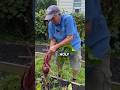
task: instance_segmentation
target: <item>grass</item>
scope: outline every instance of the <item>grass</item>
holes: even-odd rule
[[[47,40],[46,42],[44,41],[45,42],[39,41],[35,41],[35,45],[48,45]]]
[[[35,45],[48,45],[49,41],[49,40],[36,39],[35,40]]]
[[[40,76],[42,73],[42,68],[41,70],[43,62],[43,57],[44,55],[43,54],[39,54],[37,58],[36,56],[35,63],[35,65],[36,79],[39,78],[40,78]],[[72,70],[68,62],[66,62],[63,67],[62,72],[63,78],[69,80],[71,80],[72,76]],[[85,84],[85,68],[83,67],[81,67],[79,74],[77,76],[77,82],[81,84]],[[54,61],[53,58],[53,56],[51,61],[51,63],[50,61],[52,73],[49,74],[53,75],[56,75],[57,73],[57,66]]]
[[[4,72],[0,72],[0,90],[19,90],[21,86],[21,77],[18,75]]]

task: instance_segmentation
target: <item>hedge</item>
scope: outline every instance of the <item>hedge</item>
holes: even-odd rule
[[[39,10],[38,12],[35,12],[35,34],[36,38],[46,39],[47,37],[47,24],[46,26],[44,21],[45,15],[45,10],[41,10],[43,9]]]
[[[2,36],[2,38],[0,38],[3,41],[13,41],[13,38],[16,42],[16,38],[18,42],[20,40],[21,42],[21,38],[23,41],[23,37],[26,41],[26,39],[29,40],[30,40],[30,38],[34,37],[33,24],[34,24],[33,20],[33,16],[32,7],[34,3],[30,0],[1,0],[0,3],[0,29],[1,29],[0,32],[0,36]],[[8,39],[6,39],[6,36],[8,36]]]

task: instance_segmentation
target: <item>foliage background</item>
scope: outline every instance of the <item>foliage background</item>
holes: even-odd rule
[[[54,4],[55,6],[57,2],[56,0],[36,0],[36,11],[38,11],[40,9],[47,9],[48,6],[49,8],[49,6]]]
[[[119,58],[120,48],[120,40],[119,42],[120,36],[120,0],[101,0],[102,2],[103,12],[106,17],[109,29],[111,33],[111,42],[112,56],[117,58],[118,56]]]
[[[33,9],[33,1],[35,0],[0,0],[0,22],[1,20],[0,25],[0,38],[1,36],[0,40],[4,40],[5,38],[6,42],[8,40],[9,41],[10,41],[14,39],[16,40],[29,39],[34,35],[33,26],[33,14],[32,9],[33,11],[32,7]],[[9,40],[8,39],[8,38],[6,39],[6,36],[9,36],[10,37]]]
[[[25,42],[27,42],[26,40],[31,40],[29,39],[33,38],[34,34],[33,27],[33,14],[32,10],[33,6],[33,0],[0,0],[0,43],[4,43],[5,42],[10,43],[21,42],[25,40]],[[17,75],[18,74],[10,73],[11,72],[7,73],[6,71],[0,71],[0,90],[20,90],[21,84],[21,76]],[[4,53],[5,53],[3,49],[2,47],[3,54]],[[8,60],[10,59],[6,56],[8,59]]]

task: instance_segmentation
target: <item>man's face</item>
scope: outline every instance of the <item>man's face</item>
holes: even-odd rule
[[[55,24],[59,24],[60,22],[60,15],[54,15],[52,19],[50,20]]]

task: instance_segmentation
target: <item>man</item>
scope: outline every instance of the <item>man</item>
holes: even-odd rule
[[[80,50],[81,46],[81,40],[79,34],[77,30],[77,27],[74,19],[71,15],[65,14],[64,15],[60,13],[60,12],[59,8],[55,5],[52,5],[47,8],[47,10],[45,20],[48,20],[49,21],[48,26],[48,31],[50,42],[50,47],[48,52],[51,54],[55,54],[59,48],[63,47],[64,46],[69,44],[71,47],[74,53],[70,54],[69,57],[70,63],[73,71],[73,75],[72,80],[75,81],[76,81],[76,77],[80,69],[80,58],[81,54]],[[58,72],[62,71],[61,70],[63,65],[64,64],[59,61],[60,60],[56,60],[58,68]],[[59,76],[61,76],[61,73],[59,73],[58,77]],[[58,59],[59,56],[57,56],[57,59]]]
[[[110,79],[111,75],[110,68],[110,58],[109,51],[110,47],[109,43],[110,39],[110,34],[108,30],[106,22],[101,10],[100,1],[101,0],[86,0],[86,46],[90,48],[88,49],[91,49],[91,52],[89,53],[87,52],[89,57],[89,54],[91,54],[97,59],[94,59],[94,60],[88,57],[86,60],[86,90],[111,90]]]

